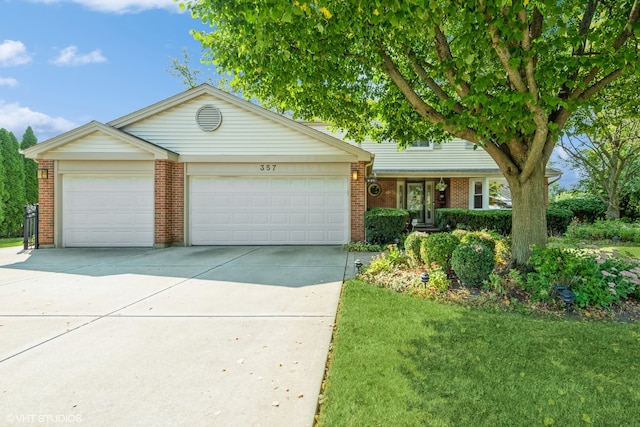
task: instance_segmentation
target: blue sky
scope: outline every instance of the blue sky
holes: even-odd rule
[[[189,13],[181,13],[176,2],[172,0],[0,0],[0,14],[2,21],[0,28],[0,126],[10,130],[20,139],[28,125],[32,127],[39,142],[93,120],[107,122],[174,95],[186,89],[181,80],[167,72],[173,58],[183,59],[183,48],[188,51],[193,65],[197,65],[201,55],[200,45],[188,32],[192,29],[209,29],[199,21],[191,18]]]

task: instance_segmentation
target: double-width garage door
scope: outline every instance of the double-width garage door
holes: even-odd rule
[[[153,247],[154,237],[154,196],[152,176],[137,176],[63,175],[63,221],[62,228],[64,247]]]
[[[190,180],[189,218],[190,222],[190,240],[192,245],[217,245],[330,244],[342,244],[348,242],[349,218],[349,199],[348,179],[341,177],[268,177],[206,177],[192,176]]]

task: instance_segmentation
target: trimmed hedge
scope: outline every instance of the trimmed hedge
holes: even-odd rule
[[[449,231],[459,228],[473,231],[492,230],[502,235],[510,235],[512,227],[512,210],[469,210],[444,208],[436,210],[436,223],[440,230]],[[573,212],[567,209],[555,208],[549,208],[547,211],[547,226],[549,234],[557,235],[565,233],[573,217]]]
[[[400,238],[409,221],[409,212],[403,209],[385,208],[373,208],[365,213],[365,227],[366,239],[368,243],[383,244],[392,243],[396,238]]]
[[[607,207],[597,196],[592,194],[578,193],[574,194],[568,193],[563,193],[561,199],[549,204],[551,208],[558,208],[571,210],[574,217],[577,217],[581,221],[592,223],[598,219],[604,219],[606,215]]]

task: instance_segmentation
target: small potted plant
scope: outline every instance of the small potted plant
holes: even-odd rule
[[[442,177],[439,182],[435,185],[435,187],[437,190],[442,192],[445,191],[448,186],[443,180]]]

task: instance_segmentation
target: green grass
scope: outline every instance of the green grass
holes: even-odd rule
[[[640,419],[640,324],[569,321],[527,317],[514,314],[499,314],[422,300],[372,286],[356,279],[345,283],[328,374],[323,394],[318,425],[330,427],[341,426],[584,426],[630,426]]]
[[[0,238],[0,248],[19,246],[23,245],[23,238],[21,237],[17,237],[15,238]]]

